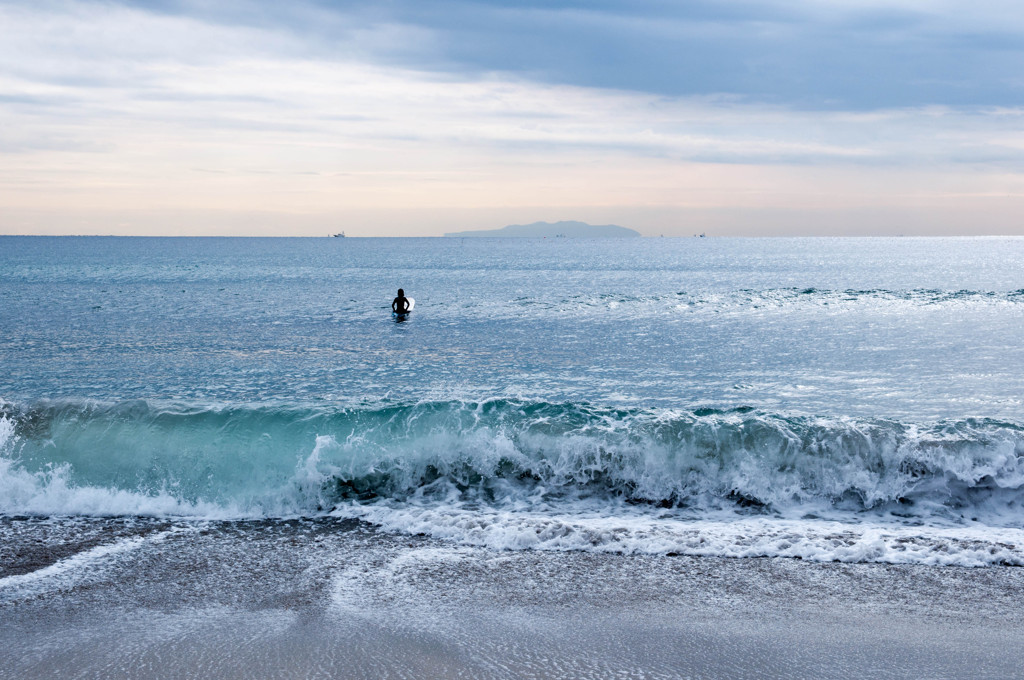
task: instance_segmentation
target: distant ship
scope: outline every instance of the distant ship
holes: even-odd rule
[[[333,234],[333,237],[339,238],[343,238],[345,237],[345,233],[344,232],[340,232],[340,233]]]

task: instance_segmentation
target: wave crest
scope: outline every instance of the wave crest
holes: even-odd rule
[[[591,499],[699,510],[741,509],[745,512],[794,514],[873,511],[957,521],[980,517],[1016,524],[1024,486],[1024,428],[1015,423],[976,418],[919,425],[889,420],[795,417],[743,408],[731,410],[624,409],[590,405],[496,399],[481,402],[445,401],[355,407],[263,406],[210,407],[178,404],[51,402],[0,407],[0,511],[11,513],[137,513],[148,502],[162,512],[192,514],[220,509],[243,514],[268,515],[327,512],[339,503],[434,498],[512,507],[532,507]],[[84,489],[122,501],[106,503],[83,501]]]

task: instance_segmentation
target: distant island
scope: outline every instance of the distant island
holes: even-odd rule
[[[560,221],[554,223],[540,222],[524,225],[509,225],[502,228],[490,230],[480,230],[446,233],[445,237],[520,237],[577,238],[640,237],[640,233],[634,230],[615,225],[592,225],[577,221]]]

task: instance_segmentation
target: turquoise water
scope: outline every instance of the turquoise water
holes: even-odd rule
[[[497,547],[785,554],[808,558],[939,562],[937,541],[966,543],[947,563],[1018,562],[1024,492],[1024,239],[210,239],[0,237],[0,511],[8,514],[234,516],[352,515],[387,527]],[[399,286],[416,299],[416,310],[402,323],[390,316],[390,302]],[[883,531],[881,553],[866,549],[872,531]]]

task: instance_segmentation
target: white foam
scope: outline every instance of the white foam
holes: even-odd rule
[[[165,491],[152,494],[102,487],[74,485],[71,481],[71,469],[69,465],[54,466],[39,472],[29,472],[10,459],[0,457],[0,513],[36,515],[133,516],[227,518],[247,515],[236,508],[228,508],[213,503],[184,501]]]
[[[966,527],[908,526],[878,521],[856,523],[822,520],[727,516],[715,518],[679,518],[667,513],[620,508],[613,514],[594,512],[559,514],[474,508],[468,509],[450,505],[421,506],[353,503],[337,508],[334,514],[340,517],[356,517],[396,532],[427,535],[469,545],[500,549],[574,550],[631,554],[670,554],[740,558],[745,557],[788,557],[820,562],[872,562],[975,567],[997,565],[1024,566],[1024,530],[978,526]]]
[[[0,601],[14,601],[36,596],[49,592],[67,590],[87,580],[101,575],[105,567],[122,555],[136,550],[148,543],[163,541],[170,536],[186,530],[182,528],[177,527],[146,536],[140,536],[122,539],[86,550],[32,572],[0,578]]]

